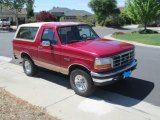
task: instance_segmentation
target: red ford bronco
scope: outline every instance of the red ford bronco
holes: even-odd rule
[[[113,83],[117,81],[125,79],[130,77],[132,71],[136,68],[137,64],[137,60],[135,58],[135,48],[133,45],[126,43],[100,38],[90,26],[86,24],[81,23],[69,22],[54,22],[50,23],[36,23],[26,24],[19,26],[14,38],[13,43],[13,51],[15,58],[21,59],[23,67],[25,74],[29,76],[33,76],[37,73],[38,67],[42,67],[51,70],[65,74],[70,76],[70,84],[73,90],[79,95],[84,96],[88,96],[92,94],[95,90],[95,86],[100,85],[105,85]]]

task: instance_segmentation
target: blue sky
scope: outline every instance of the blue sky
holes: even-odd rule
[[[48,10],[52,9],[53,6],[58,7],[66,7],[72,9],[83,10],[87,10],[85,11],[91,12],[91,10],[88,6],[88,4],[90,0],[35,0],[35,12],[38,12],[44,10]],[[118,6],[124,6],[124,1],[126,0],[117,0],[118,4]]]

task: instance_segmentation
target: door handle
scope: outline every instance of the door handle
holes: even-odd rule
[[[42,46],[38,46],[38,48],[42,48]]]

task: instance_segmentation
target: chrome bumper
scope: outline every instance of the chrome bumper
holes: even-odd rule
[[[117,81],[118,79],[122,77],[123,72],[128,71],[133,71],[136,67],[138,63],[136,59],[132,62],[132,63],[127,66],[124,67],[124,68],[117,70],[112,71],[108,73],[101,73],[91,72],[91,76],[93,81],[95,84],[96,85],[101,85],[110,84]]]

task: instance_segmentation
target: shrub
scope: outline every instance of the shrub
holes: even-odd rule
[[[91,16],[77,17],[77,19],[81,22],[86,23],[92,26],[95,26],[96,22],[96,17],[93,15]]]
[[[124,21],[123,20],[120,16],[121,15],[113,15],[106,18],[106,19],[103,23],[102,22],[103,26],[115,27],[119,27],[124,25]]]
[[[37,21],[40,22],[45,22],[56,21],[57,20],[55,16],[50,13],[46,11],[41,11],[36,17]]]
[[[142,30],[131,32],[133,33],[146,34],[159,34],[157,33],[159,32],[155,31],[149,29],[145,29],[147,30]]]
[[[115,32],[112,34],[117,35],[124,35],[126,33],[122,32]]]

